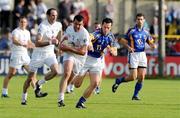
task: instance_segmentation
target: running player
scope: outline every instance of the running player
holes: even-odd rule
[[[48,20],[43,21],[39,26],[38,33],[35,44],[36,48],[33,51],[32,58],[30,64],[30,71],[28,75],[28,77],[24,84],[23,89],[22,100],[21,104],[24,105],[26,105],[27,97],[27,90],[32,79],[37,71],[37,69],[41,67],[45,64],[49,67],[51,71],[50,72],[46,74],[44,78],[36,82],[35,95],[37,97],[43,97],[47,96],[47,93],[44,93],[40,92],[40,86],[50,80],[54,78],[58,73],[58,62],[56,58],[56,56],[54,52],[54,45],[57,45],[61,38],[62,32],[62,27],[61,23],[56,21],[57,19],[57,10],[55,8],[51,8],[46,11],[47,19]]]
[[[19,20],[19,27],[18,27],[12,31],[12,38],[11,55],[10,60],[9,71],[7,75],[4,80],[3,85],[2,93],[1,97],[9,97],[8,94],[8,85],[10,80],[16,73],[17,69],[21,69],[22,67],[28,72],[29,72],[29,68],[28,66],[30,62],[30,58],[28,54],[28,48],[33,48],[34,46],[34,45],[31,41],[30,37],[30,33],[26,28],[28,24],[27,19],[26,17],[22,16]],[[32,78],[33,82],[34,82],[37,80],[34,78]],[[34,88],[34,84],[32,82],[32,84]]]
[[[113,23],[112,19],[108,18],[104,18],[102,22],[102,29],[93,32],[94,39],[92,39],[93,49],[95,50],[91,51],[88,51],[88,55],[86,59],[84,66],[80,72],[79,76],[76,78],[75,79],[75,87],[80,87],[87,72],[89,72],[90,79],[90,83],[86,90],[85,90],[83,94],[80,98],[76,105],[76,108],[86,108],[84,104],[98,85],[99,85],[101,77],[103,62],[104,51],[106,48],[110,48],[110,52],[114,55],[117,55],[117,50],[113,50],[111,49],[116,49],[114,46],[115,38],[112,32],[111,33],[111,28]]]
[[[129,52],[128,56],[128,60],[130,72],[130,75],[126,77],[121,77],[117,78],[115,82],[112,87],[112,92],[114,92],[115,93],[119,85],[125,82],[127,82],[132,81],[136,79],[138,80],[135,86],[134,95],[133,93],[132,100],[140,100],[140,97],[139,99],[138,94],[142,87],[146,72],[147,64],[147,59],[144,49],[145,51],[145,43],[148,43],[152,49],[156,48],[156,45],[153,44],[153,40],[149,33],[143,26],[144,26],[145,18],[143,14],[141,13],[140,13],[136,15],[136,25],[132,28],[129,29],[126,35],[127,43],[128,41],[128,45],[127,47]]]
[[[81,15],[77,15],[74,17],[73,24],[66,29],[64,38],[63,40],[68,43],[68,45],[63,42],[62,43],[60,47],[64,53],[63,59],[64,73],[60,83],[59,88],[58,106],[61,107],[65,106],[64,101],[64,95],[68,82],[68,81],[71,77],[72,79],[78,74],[80,70],[83,66],[84,65],[87,53],[87,49],[90,41],[89,40],[89,34],[87,30],[83,27],[83,18]]]

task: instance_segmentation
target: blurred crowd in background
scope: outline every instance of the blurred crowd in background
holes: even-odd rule
[[[0,49],[1,55],[8,56],[10,53],[10,47],[11,41],[10,39],[11,35],[11,31],[18,26],[18,21],[21,15],[22,16],[26,16],[28,20],[29,24],[28,23],[28,28],[31,34],[32,40],[33,42],[35,39],[35,37],[37,33],[37,27],[45,18],[46,20],[46,12],[48,8],[48,5],[43,2],[43,0],[15,0],[14,4],[14,8],[12,11],[10,1],[12,0],[0,0]],[[86,7],[86,5],[83,0],[60,0],[56,7],[59,13],[58,20],[62,23],[64,31],[67,27],[67,26],[71,24],[75,15],[80,14],[84,17],[84,27],[90,32],[94,31],[95,30],[97,25],[100,25],[99,21],[92,23],[91,16],[91,10]],[[165,15],[165,27],[166,35],[180,35],[180,8],[173,8],[175,7],[168,8],[165,4],[164,9],[166,14]],[[166,55],[171,56],[180,56],[180,42],[178,38],[171,38],[171,40],[167,40],[166,43]],[[153,36],[154,39],[155,37],[155,42],[158,46],[157,34],[158,36],[158,5],[154,7],[154,17],[152,23],[148,23],[146,22],[145,26],[150,32]],[[113,0],[107,0],[106,4],[104,6],[104,17],[108,17],[114,19],[114,13],[116,8],[114,4]],[[123,56],[127,55],[127,51],[124,47],[120,45],[118,50],[118,54],[119,56]],[[147,47],[146,51],[148,55],[153,56],[157,56],[158,54],[158,49],[154,50],[155,51],[150,50],[147,45]],[[116,34],[115,36],[119,37],[119,33],[117,32],[113,32]],[[120,34],[120,35],[124,35],[125,34]]]

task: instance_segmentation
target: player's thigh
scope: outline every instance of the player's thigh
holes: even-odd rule
[[[14,76],[16,73],[17,72],[16,68],[12,67],[9,67],[8,75],[10,76]]]
[[[89,72],[90,80],[90,85],[95,88],[96,87],[99,85],[100,81],[100,73],[98,72],[93,71],[95,72]]]
[[[72,74],[74,63],[74,61],[70,60],[65,60],[63,63],[64,73],[67,77],[67,74],[70,78],[71,72]]]
[[[129,69],[130,73],[128,77],[128,80],[133,80],[137,79],[137,69],[130,69],[130,71]]]

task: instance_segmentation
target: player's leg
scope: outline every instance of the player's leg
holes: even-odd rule
[[[2,92],[2,96],[0,97],[8,97],[8,85],[10,80],[16,73],[16,68],[12,67],[9,67],[9,71],[6,77],[4,78]]]
[[[78,75],[74,78],[73,83],[74,81],[74,86],[77,88],[81,87],[82,84],[86,74],[82,74],[84,75]]]
[[[33,76],[31,83],[32,88],[35,89],[35,84],[37,81],[36,76]],[[29,73],[30,72],[29,67],[28,65],[23,65],[23,68]]]
[[[132,100],[141,100],[138,98],[138,94],[139,92],[142,88],[144,79],[145,79],[146,72],[147,62],[147,58],[145,52],[141,52],[141,54],[140,52],[138,57],[140,58],[138,58],[139,62],[138,67],[137,78],[138,80],[135,86],[134,94],[133,95]]]
[[[58,73],[58,62],[55,55],[53,55],[50,57],[45,59],[44,62],[49,68],[50,66],[51,71],[46,74],[44,78],[38,81],[37,81],[35,85],[36,85],[35,90],[35,95],[38,96],[38,94],[40,91],[40,87],[41,85],[46,83],[48,81],[54,78]]]
[[[100,94],[100,87],[102,80],[102,71],[100,74],[100,81],[98,86],[96,87],[94,92],[96,93],[94,94]]]
[[[145,79],[146,72],[146,68],[138,68],[138,77],[137,75],[138,80],[135,86],[134,93],[132,99],[133,100],[140,100],[140,98],[138,96],[139,91],[142,89],[144,79]]]
[[[86,108],[84,105],[84,104],[86,101],[91,95],[96,87],[99,85],[100,80],[99,76],[100,78],[100,74],[99,73],[91,72],[89,73],[90,77],[90,84],[86,89],[83,94],[82,98],[81,96],[80,98],[77,104],[76,103],[76,108]]]
[[[139,62],[138,58],[139,60],[138,54],[134,53],[129,53],[128,55],[128,59],[130,74],[126,77],[123,76],[123,77],[116,78],[115,82],[112,87],[112,92],[114,92],[115,93],[118,87],[121,83],[132,81],[136,79],[137,77],[137,70]]]
[[[70,93],[74,91],[74,78],[77,78],[75,76],[71,74],[73,76],[70,76],[70,77],[67,84],[66,93]]]
[[[35,72],[29,72],[27,78],[24,83],[23,88],[22,99],[21,103],[22,105],[26,105],[27,99],[27,91],[30,86],[30,82],[31,83],[33,78],[35,78],[35,74],[36,76]]]
[[[130,74],[126,77],[121,77],[116,79],[115,82],[112,87],[112,92],[114,92],[115,93],[120,84],[126,82],[132,81],[136,79],[137,77],[137,69],[130,69]]]
[[[70,74],[73,74],[73,71],[72,73],[74,63],[73,60],[65,60],[63,65],[64,69],[64,73],[61,79],[59,86],[59,93],[58,102],[58,106],[61,107],[65,106],[64,101],[64,94],[67,87],[68,79],[69,81],[70,76],[74,76]]]

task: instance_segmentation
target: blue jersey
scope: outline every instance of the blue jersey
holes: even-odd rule
[[[88,51],[88,55],[92,57],[98,58],[102,56],[104,49],[107,48],[108,44],[109,46],[113,46],[114,44],[115,38],[113,34],[113,33],[110,32],[107,36],[106,34],[106,36],[102,34],[102,29],[98,30],[96,30],[96,31],[92,33],[94,37],[94,40],[92,42],[94,50],[95,51]]]
[[[126,36],[125,36],[128,41],[128,45],[136,50],[134,51],[137,52],[143,52],[145,49],[145,45],[146,41],[148,43],[152,40],[153,40],[148,31],[144,29],[144,26],[142,29],[138,29],[136,25],[134,28],[130,28],[127,33]]]

